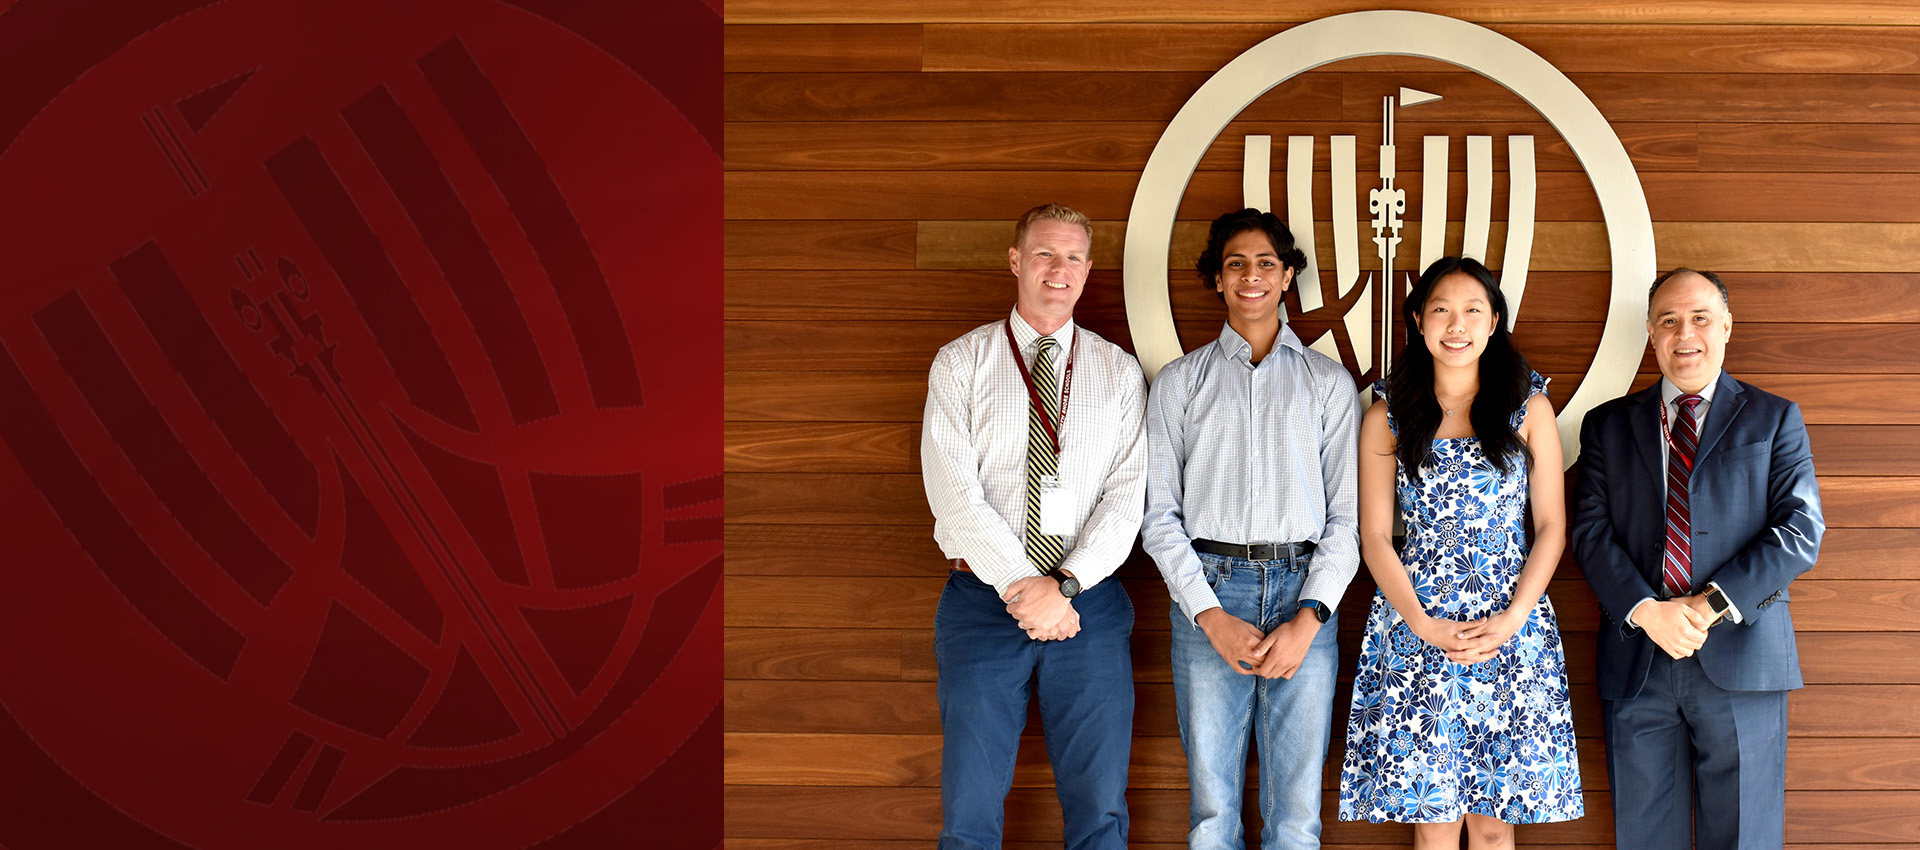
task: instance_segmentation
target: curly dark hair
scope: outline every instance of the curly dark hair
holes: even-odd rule
[[[1212,222],[1207,245],[1196,261],[1195,267],[1204,287],[1213,289],[1223,268],[1225,244],[1241,233],[1251,231],[1262,231],[1272,244],[1280,262],[1286,267],[1292,269],[1296,279],[1306,266],[1306,259],[1303,251],[1296,247],[1293,235],[1284,221],[1272,213],[1249,208],[1221,215]]]

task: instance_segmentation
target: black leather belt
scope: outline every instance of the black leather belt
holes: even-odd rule
[[[1258,544],[1230,544],[1210,540],[1196,539],[1191,541],[1192,548],[1196,551],[1205,553],[1257,561],[1291,559],[1310,554],[1316,549],[1316,543],[1309,541],[1290,543]]]

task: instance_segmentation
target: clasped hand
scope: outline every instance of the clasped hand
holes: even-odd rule
[[[1061,594],[1057,580],[1044,576],[1032,576],[1018,580],[1011,585],[1003,598],[1007,603],[1006,610],[1027,633],[1030,639],[1041,641],[1064,640],[1074,636],[1081,630],[1079,617],[1070,600]]]
[[[1651,600],[1641,604],[1630,614],[1634,624],[1641,629],[1663,650],[1675,659],[1688,657],[1701,648],[1707,640],[1708,630],[1719,618],[1701,595],[1675,597],[1669,601]]]
[[[1468,621],[1459,621],[1423,616],[1417,620],[1407,620],[1408,627],[1425,642],[1442,650],[1450,661],[1458,664],[1471,665],[1494,658],[1502,647],[1524,625],[1525,615],[1510,610]]]
[[[1235,672],[1271,679],[1290,679],[1299,668],[1320,626],[1318,619],[1309,613],[1300,613],[1270,633],[1263,633],[1253,625],[1218,608],[1210,608],[1195,619],[1206,634],[1213,647]]]

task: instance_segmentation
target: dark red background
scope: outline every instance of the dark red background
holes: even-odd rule
[[[554,0],[228,0],[220,3],[0,0],[0,561],[0,846],[137,848],[718,847],[720,815],[720,18],[718,2]]]

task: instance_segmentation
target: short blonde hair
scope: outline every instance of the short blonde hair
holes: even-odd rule
[[[1093,233],[1088,216],[1063,204],[1047,203],[1032,208],[1024,213],[1016,223],[1013,246],[1017,248],[1023,247],[1026,234],[1033,224],[1040,221],[1058,221],[1086,228],[1090,245],[1093,237]]]

